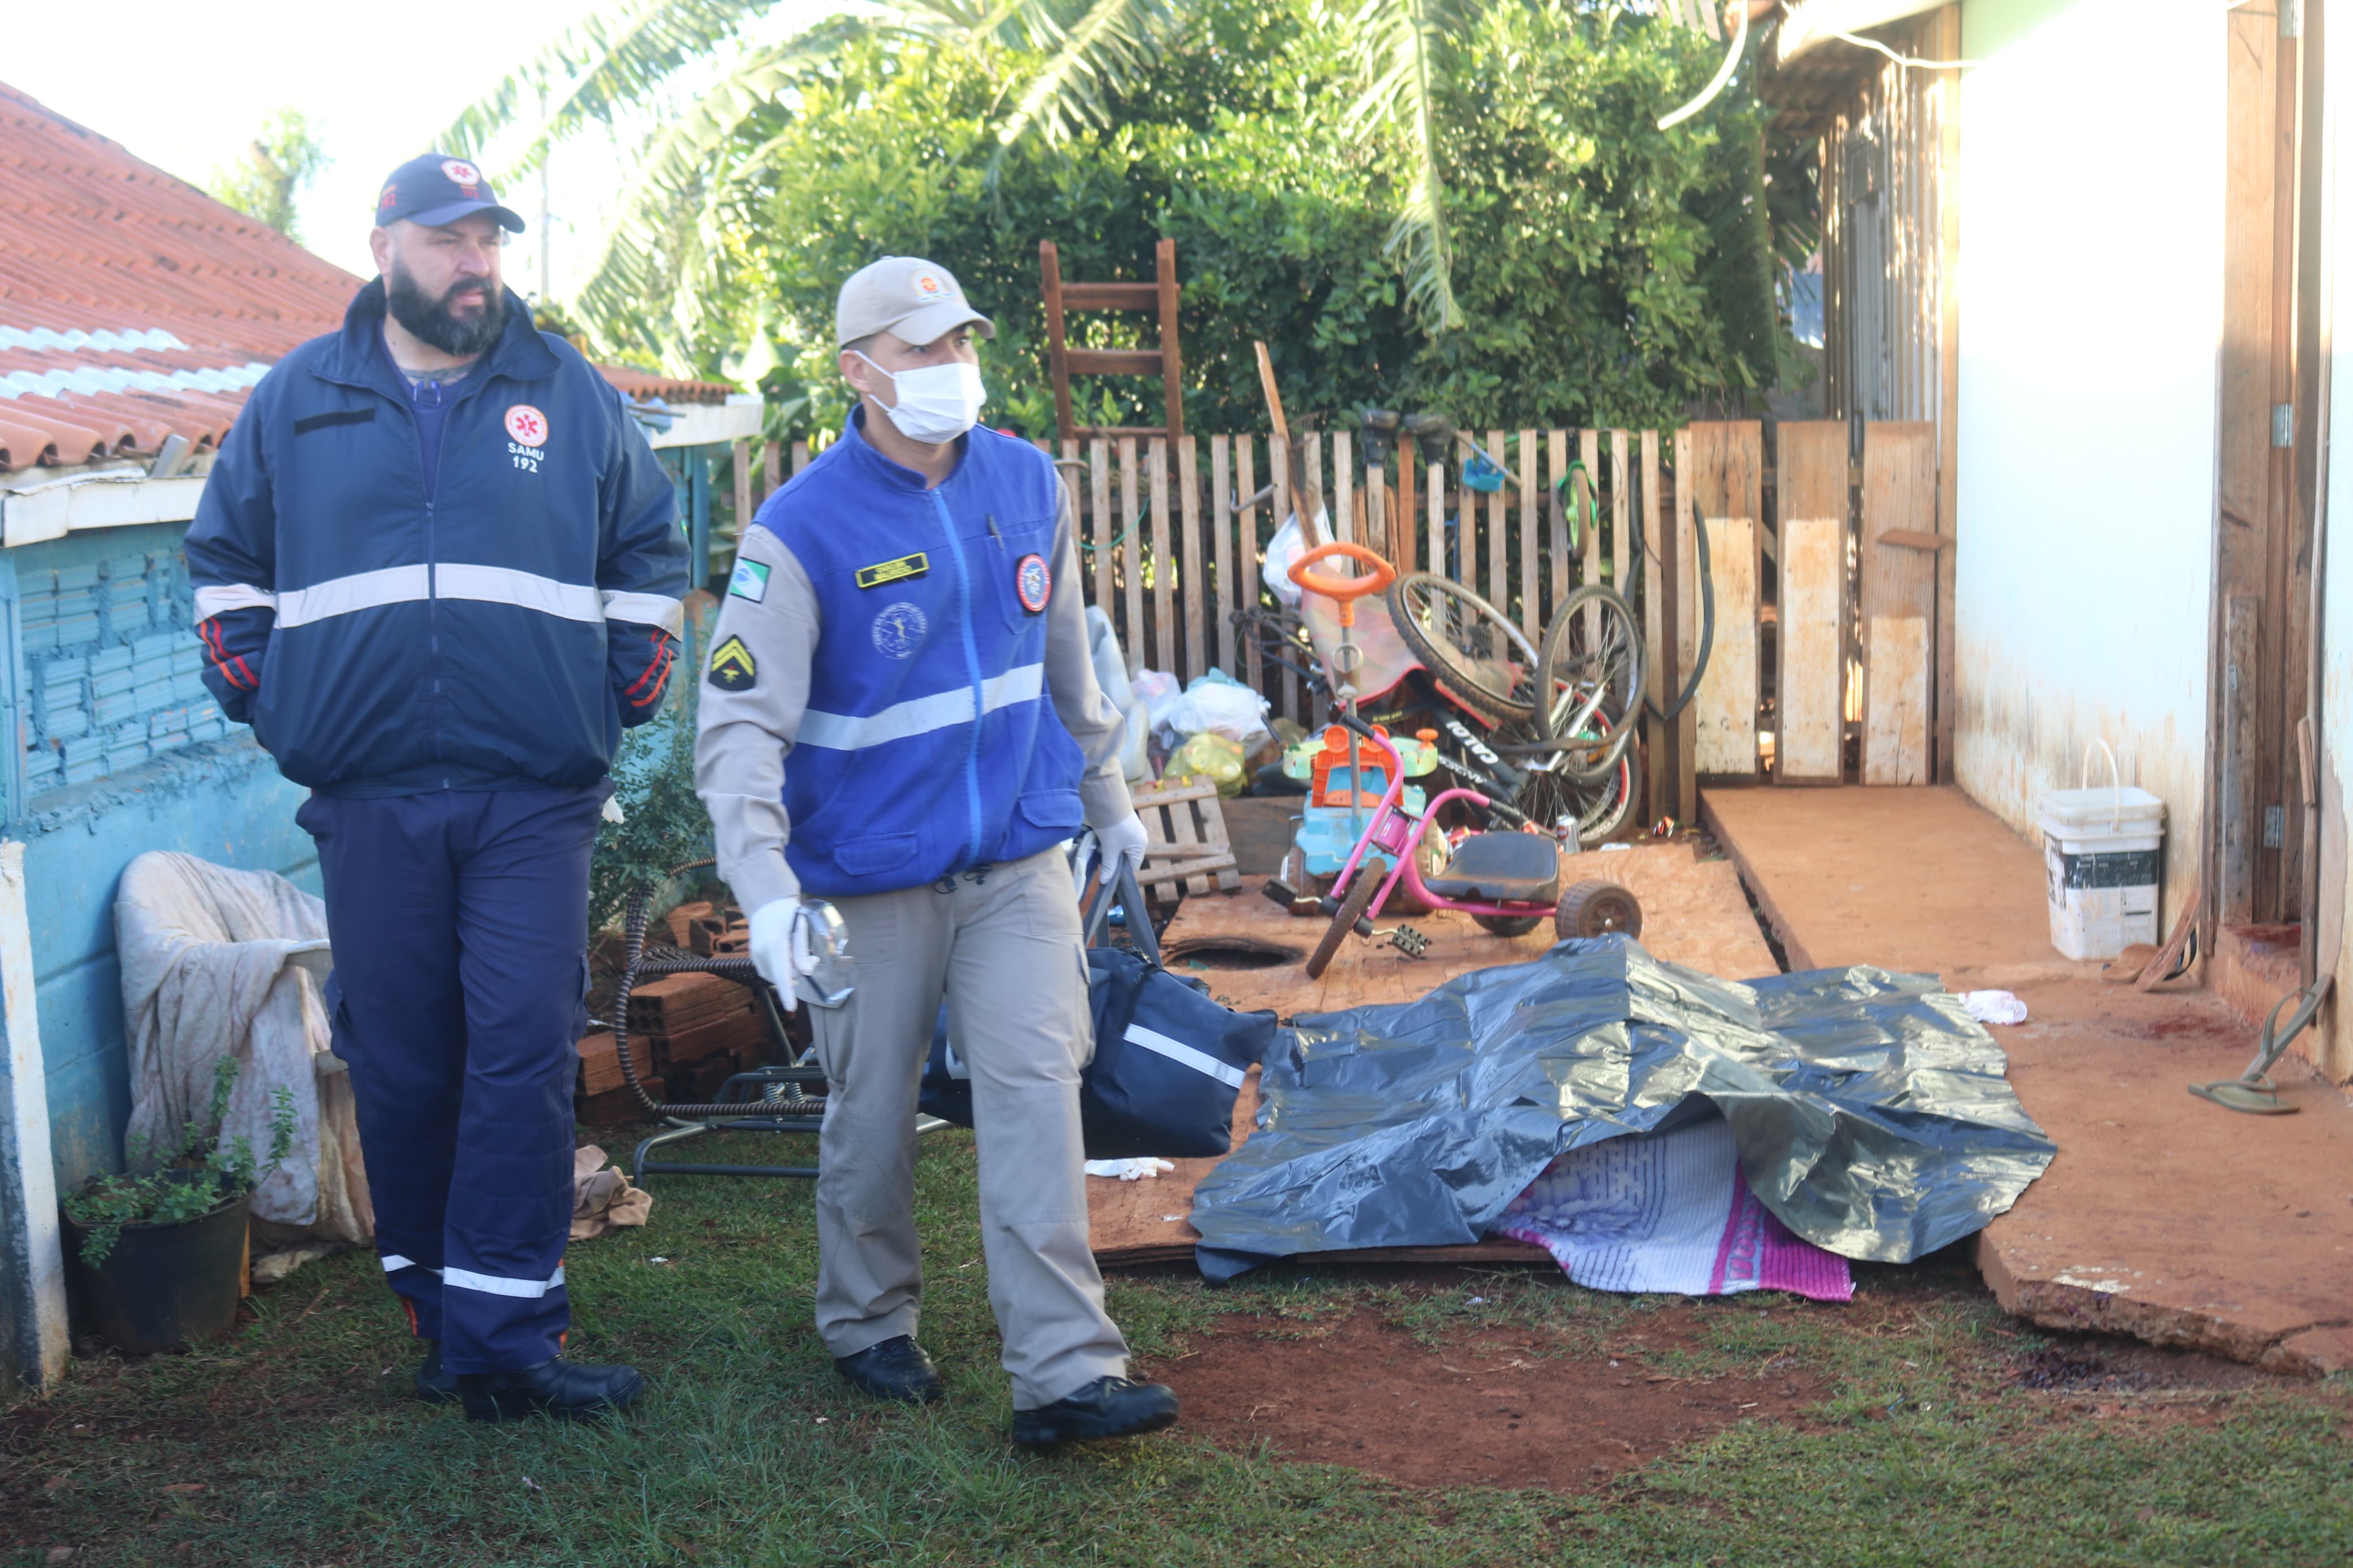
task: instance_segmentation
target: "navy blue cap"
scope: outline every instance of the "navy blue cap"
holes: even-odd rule
[[[436,153],[412,159],[394,171],[381,186],[375,223],[381,227],[404,218],[428,226],[443,226],[473,213],[489,212],[510,232],[520,234],[526,228],[522,218],[499,203],[489,182],[472,161]]]

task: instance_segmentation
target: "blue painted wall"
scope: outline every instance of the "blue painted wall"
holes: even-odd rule
[[[60,1189],[121,1163],[121,1133],[129,1113],[128,1067],[111,911],[116,885],[128,861],[149,849],[178,849],[231,867],[276,870],[317,891],[313,847],[291,819],[304,792],[285,781],[241,727],[227,726],[197,679],[185,570],[180,552],[184,523],[89,532],[0,552],[0,589],[11,643],[6,697],[18,742],[5,772],[5,837],[25,842],[27,897],[55,1163]]]

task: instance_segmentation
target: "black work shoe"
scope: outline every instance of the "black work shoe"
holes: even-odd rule
[[[644,1378],[634,1369],[626,1365],[575,1364],[554,1358],[529,1369],[459,1375],[457,1384],[469,1421],[499,1422],[541,1415],[561,1419],[598,1419],[632,1403],[644,1390]]]
[[[444,1404],[458,1401],[459,1395],[458,1375],[445,1372],[442,1365],[440,1347],[437,1342],[426,1342],[426,1352],[422,1361],[413,1374],[412,1382],[417,1397],[429,1404]]]
[[[931,1360],[911,1336],[902,1335],[878,1343],[850,1356],[835,1359],[838,1371],[862,1392],[878,1399],[910,1404],[934,1403],[944,1394],[944,1384]]]
[[[1137,1384],[1123,1377],[1103,1377],[1050,1405],[1016,1412],[1011,1436],[1016,1443],[1032,1447],[1049,1447],[1066,1442],[1138,1435],[1173,1426],[1178,1416],[1178,1402],[1172,1389],[1158,1384]]]

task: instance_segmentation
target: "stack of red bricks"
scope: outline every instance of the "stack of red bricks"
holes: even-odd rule
[[[730,1076],[764,1065],[768,1053],[766,1032],[752,990],[716,975],[687,973],[648,980],[632,992],[629,1011],[631,1058],[642,1082],[656,1100],[703,1103],[714,1100]],[[588,1125],[644,1121],[646,1110],[628,1086],[612,1033],[598,1029],[579,1042],[580,1062],[575,1094],[575,1120]],[[704,956],[729,956],[744,951],[746,931],[741,916],[734,909],[700,901],[681,906],[670,916],[670,946]]]

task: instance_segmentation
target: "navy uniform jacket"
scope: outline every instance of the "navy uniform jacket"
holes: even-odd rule
[[[523,303],[509,292],[505,332],[452,391],[430,500],[408,392],[380,341],[385,302],[380,279],[359,291],[340,331],[301,344],[258,384],[216,461],[185,544],[208,685],[232,720],[248,723],[289,779],[331,795],[360,796],[589,784],[606,774],[623,728],[653,717],[667,681],[689,583],[673,488],[617,391],[566,342],[536,330]]]

